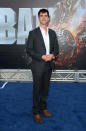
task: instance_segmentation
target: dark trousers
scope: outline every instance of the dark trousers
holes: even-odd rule
[[[41,110],[46,109],[47,109],[47,101],[46,100],[48,95],[49,89],[49,84],[52,71],[51,67],[50,69],[50,64],[48,63],[47,62],[44,68],[45,68],[43,71],[39,72],[32,72],[33,78],[33,105],[32,109],[34,114],[38,114],[40,110],[41,108]]]

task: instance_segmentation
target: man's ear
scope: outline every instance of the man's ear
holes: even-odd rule
[[[49,18],[48,23],[49,25],[50,19],[50,15]]]
[[[50,20],[50,16],[48,17],[49,19],[47,23],[49,24]]]

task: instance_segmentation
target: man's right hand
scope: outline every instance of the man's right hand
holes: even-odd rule
[[[47,61],[47,56],[46,55],[42,55],[42,60]]]
[[[46,61],[44,62],[51,61],[54,55],[52,54],[48,54],[50,55],[42,55],[42,60]]]

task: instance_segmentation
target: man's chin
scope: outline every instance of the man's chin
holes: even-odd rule
[[[49,24],[47,23],[43,23],[41,24],[47,26]]]

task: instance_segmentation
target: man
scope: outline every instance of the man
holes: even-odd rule
[[[49,13],[47,9],[40,9],[38,13],[39,23],[40,21],[40,27],[35,28],[35,29],[29,32],[29,36],[28,37],[26,50],[28,55],[30,55],[32,58],[31,68],[33,79],[33,108],[32,106],[33,112],[33,117],[36,122],[41,123],[44,121],[40,115],[41,112],[42,114],[43,112],[44,116],[49,117],[51,116],[51,114],[47,109],[47,101],[46,101],[48,94],[49,86],[50,76],[51,78],[52,66],[53,65],[52,63],[53,59],[58,55],[58,43],[56,35],[54,31],[48,28],[48,25],[50,20]]]

